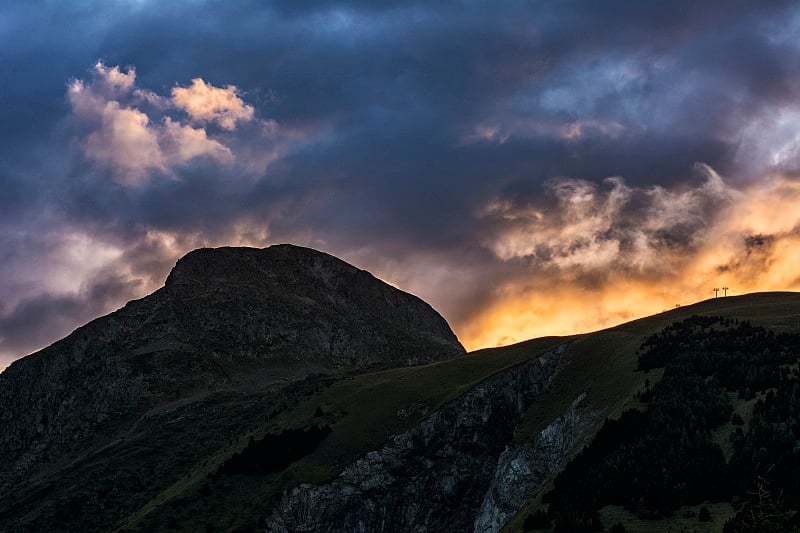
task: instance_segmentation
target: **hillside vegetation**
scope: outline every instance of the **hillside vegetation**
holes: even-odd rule
[[[554,489],[543,496],[549,506],[548,511],[525,520],[530,525],[546,525],[554,521],[556,531],[597,530],[601,524],[598,511],[606,505],[619,505],[641,518],[659,519],[672,516],[681,506],[730,501],[739,512],[726,526],[725,531],[751,531],[770,524],[778,531],[797,527],[800,486],[795,474],[800,466],[800,383],[797,366],[800,355],[800,333],[775,333],[760,326],[720,317],[695,316],[665,328],[645,341],[638,363],[643,371],[664,368],[663,378],[639,395],[647,409],[628,409],[616,420],[607,420],[594,439],[555,479]],[[736,430],[728,435],[734,452],[727,462],[721,446],[715,440],[714,430],[729,422]],[[759,396],[745,430],[745,419],[733,410],[733,395],[744,402]]]
[[[787,294],[759,294],[751,296],[714,300],[622,326],[623,330],[668,318],[680,320],[643,339],[635,359],[644,383],[637,389],[621,414],[606,420],[595,437],[537,497],[532,499],[508,530],[598,531],[616,525],[618,530],[673,530],[787,531],[798,527],[798,485],[794,474],[800,466],[800,386],[797,373],[800,345],[796,296]]]
[[[748,327],[767,343],[798,331],[800,295],[792,293],[767,293],[709,300],[591,334],[537,339],[508,347],[487,349],[436,363],[360,374],[355,371],[335,376],[312,375],[282,389],[281,394],[254,386],[246,390],[210,392],[165,403],[136,418],[122,420],[51,462],[21,484],[0,505],[0,530],[61,530],[63,523],[82,530],[250,531],[263,526],[286,490],[304,483],[324,483],[336,477],[348,465],[396,435],[414,427],[432,413],[494,375],[560,349],[559,371],[518,423],[513,438],[517,443],[532,439],[572,407],[577,398],[599,433],[596,441],[556,480],[538,490],[505,527],[512,532],[531,528],[534,514],[552,527],[567,520],[589,524],[597,517],[607,527],[617,522],[631,530],[649,520],[675,520],[706,501],[718,526],[735,514],[743,525],[753,507],[746,494],[754,489],[772,491],[778,482],[768,477],[762,486],[759,476],[770,476],[763,467],[768,461],[778,465],[784,456],[763,444],[772,434],[753,427],[769,427],[784,414],[789,396],[779,393],[771,380],[797,379],[787,359],[777,374],[763,369],[740,375],[718,376],[705,358],[674,361],[659,355],[663,328],[697,315],[719,317],[708,327],[691,326],[700,344],[705,333],[720,334]],[[678,451],[689,455],[699,450],[713,486],[696,487],[690,483],[660,502],[657,497],[667,485],[649,487],[643,502],[631,495],[643,487],[618,485],[598,500],[581,503],[581,514],[565,517],[558,515],[559,502],[576,501],[564,488],[573,475],[605,492],[610,478],[604,465],[627,461],[640,448],[662,438],[677,438]],[[298,453],[266,463],[253,458],[255,449],[307,436],[313,440]],[[684,429],[669,425],[683,407],[672,405],[668,392],[677,385],[688,403],[699,410]],[[725,474],[737,460],[743,467],[736,494],[712,477]],[[591,441],[591,434],[565,456],[565,463]],[[663,428],[664,434],[640,438],[650,427]],[[788,352],[791,345],[774,346],[774,353]],[[712,502],[731,502],[738,495],[737,508]],[[652,460],[651,467],[663,467],[664,459]],[[671,472],[668,480],[678,479],[682,472]]]
[[[330,478],[346,465],[367,452],[378,448],[389,436],[409,429],[434,410],[496,373],[540,356],[566,344],[562,370],[519,423],[515,438],[521,441],[538,433],[568,408],[575,398],[586,392],[585,407],[615,417],[631,405],[642,405],[635,393],[645,390],[645,379],[654,387],[660,373],[657,369],[646,373],[638,370],[637,350],[647,338],[673,323],[693,316],[706,314],[751,322],[777,332],[796,331],[800,309],[800,295],[789,293],[766,293],[710,300],[586,335],[537,339],[506,347],[476,351],[465,357],[418,367],[396,369],[356,376],[335,383],[299,402],[261,430],[265,432],[324,423],[331,425],[332,432],[314,452],[294,464],[280,476],[262,480],[259,490],[277,497],[288,487],[304,481],[320,482]],[[194,494],[171,504],[158,500],[159,509],[163,505],[163,514],[182,516],[183,509],[192,509],[185,514],[186,524],[196,524],[204,509],[242,509],[231,513],[229,527],[238,522],[252,505],[237,502],[252,500],[251,485],[223,479],[219,496],[215,492],[202,498]],[[510,530],[520,529],[528,511],[536,506],[536,497],[529,503],[509,525]],[[253,514],[249,522],[255,526],[269,507],[262,498],[257,507],[263,511],[261,515]],[[156,513],[143,523],[157,523],[161,513]],[[214,514],[206,512],[209,521]]]

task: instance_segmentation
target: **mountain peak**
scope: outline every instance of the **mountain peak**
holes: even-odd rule
[[[369,273],[325,253],[289,244],[262,248],[206,248],[192,251],[177,262],[162,289],[92,322],[49,347],[14,363],[0,375],[0,424],[6,424],[5,442],[0,438],[0,454],[9,459],[0,466],[0,489],[41,458],[41,448],[25,436],[28,427],[38,427],[38,440],[59,449],[80,436],[88,436],[101,421],[140,413],[162,403],[200,392],[272,386],[312,374],[394,367],[438,361],[465,353],[446,321],[424,301],[382,282]],[[81,410],[67,410],[55,420],[49,413],[61,412],[65,404],[84,406]]]
[[[201,248],[188,253],[178,261],[167,278],[163,294],[156,293],[151,297],[163,300],[159,308],[169,307],[186,341],[200,349],[230,356],[232,349],[238,354],[257,359],[282,359],[286,361],[324,361],[324,366],[365,366],[428,361],[463,353],[463,349],[443,318],[424,301],[389,285],[370,274],[326,253],[309,248],[287,244],[280,244],[261,249],[244,247]]]
[[[330,255],[308,248],[287,244],[280,244],[261,249],[249,247],[235,247],[201,248],[192,251],[180,258],[168,276],[165,285],[169,287],[177,284],[190,283],[201,280],[223,282],[227,280],[236,280],[241,281],[257,279],[260,275],[279,268],[287,262],[293,262],[298,266],[314,257],[321,258],[326,257],[333,261],[344,263]]]

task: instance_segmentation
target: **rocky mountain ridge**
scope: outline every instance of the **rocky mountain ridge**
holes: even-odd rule
[[[96,428],[161,404],[205,392],[240,388],[245,382],[262,386],[295,380],[312,373],[330,373],[362,368],[393,367],[447,359],[465,352],[443,318],[426,303],[328,254],[292,245],[277,245],[265,249],[239,248],[199,249],[178,260],[163,288],[81,328],[57,343],[10,365],[0,376],[0,453],[0,497],[13,484],[76,443],[91,436]]]
[[[566,363],[562,355],[567,345],[563,344],[553,351],[494,375],[432,414],[408,431],[394,436],[383,446],[344,468],[337,478],[326,484],[303,484],[287,492],[267,523],[267,530],[278,533],[297,531],[455,531],[498,532],[534,493],[558,470],[562,463],[591,432],[600,415],[579,407],[582,396],[533,440],[514,447],[512,439],[520,419]]]

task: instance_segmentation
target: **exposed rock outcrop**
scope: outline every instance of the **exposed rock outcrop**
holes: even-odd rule
[[[498,458],[511,440],[520,418],[557,372],[560,358],[553,352],[494,375],[436,411],[410,430],[394,437],[379,450],[371,452],[346,468],[335,480],[323,485],[301,485],[288,493],[270,520],[270,530],[275,531],[462,531],[471,528],[495,473]]]
[[[361,367],[371,365],[393,366],[429,362],[464,353],[463,349],[444,319],[424,301],[384,283],[368,273],[327,254],[291,245],[278,245],[262,250],[243,248],[201,249],[190,253],[179,261],[169,276],[163,290],[174,303],[171,316],[178,325],[181,340],[204,349],[221,358],[273,359],[291,364],[315,361],[326,367]]]
[[[590,436],[599,420],[598,413],[581,408],[581,403],[585,396],[585,392],[577,398],[566,411],[532,439],[506,449],[499,458],[493,479],[474,524],[474,532],[498,532],[516,514],[526,501],[563,468],[575,450]]]

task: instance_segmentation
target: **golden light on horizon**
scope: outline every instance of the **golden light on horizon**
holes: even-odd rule
[[[608,194],[582,184],[571,189],[575,196],[562,199],[562,211],[549,226],[539,212],[527,220],[510,206],[503,206],[503,218],[516,222],[522,217],[528,226],[513,223],[502,236],[496,252],[512,261],[542,246],[549,246],[561,255],[541,264],[542,273],[532,281],[521,277],[508,282],[490,303],[455,328],[467,350],[506,345],[541,336],[574,334],[593,331],[714,297],[713,287],[728,287],[727,296],[763,291],[800,290],[800,185],[789,177],[774,175],[740,191],[729,186],[708,168],[708,181],[691,192],[643,191],[651,197],[664,194],[667,201],[652,205],[668,205],[666,210],[650,206],[621,239],[605,241],[597,236],[613,233],[618,219],[627,215],[615,206],[621,190],[616,182]],[[690,245],[676,247],[662,246],[640,228],[655,227],[659,230],[684,229],[680,217],[664,222],[678,211],[687,221],[697,214],[692,211],[705,205],[697,199],[710,198],[717,210],[713,217],[697,220],[686,233]],[[631,242],[626,255],[619,251],[624,238]],[[621,193],[630,196],[638,192],[622,189]]]

